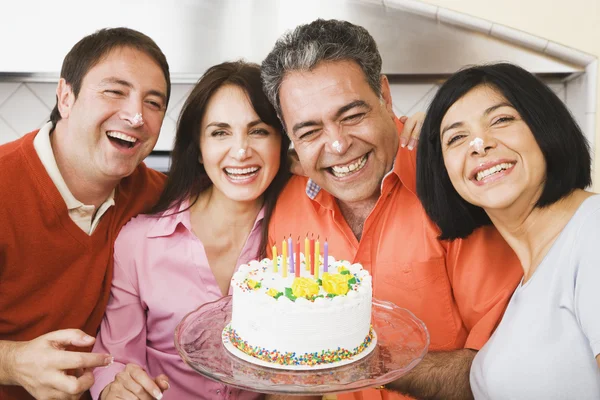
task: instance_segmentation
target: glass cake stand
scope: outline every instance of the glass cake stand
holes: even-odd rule
[[[406,374],[420,362],[427,352],[429,344],[429,334],[424,324],[410,312],[389,302],[373,299],[372,323],[377,336],[377,345],[371,354],[353,363],[339,367],[312,371],[301,371],[274,369],[249,363],[238,358],[225,349],[221,337],[223,329],[231,320],[231,295],[206,304],[189,314],[180,322],[175,331],[175,345],[183,361],[203,376],[230,386],[256,392],[280,394],[325,394],[354,391],[382,385],[397,379]]]

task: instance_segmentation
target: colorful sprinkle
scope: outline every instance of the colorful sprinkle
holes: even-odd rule
[[[344,360],[354,356],[365,350],[373,340],[374,334],[373,327],[371,326],[368,334],[363,343],[351,351],[339,348],[336,349],[298,355],[294,352],[290,352],[282,353],[277,350],[270,350],[250,345],[239,337],[234,329],[228,326],[224,333],[234,347],[247,354],[260,360],[281,365],[303,365],[312,366],[332,363]]]

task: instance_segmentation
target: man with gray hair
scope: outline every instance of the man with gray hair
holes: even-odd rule
[[[439,240],[439,229],[427,217],[416,195],[415,154],[407,150],[399,134],[404,126],[393,113],[389,82],[381,72],[381,58],[374,40],[364,28],[344,21],[316,20],[282,36],[262,64],[264,90],[275,107],[294,146],[307,177],[293,176],[281,195],[271,220],[269,234],[272,242],[291,233],[293,237],[313,232],[328,240],[330,255],[362,264],[373,276],[374,297],[392,302],[413,312],[427,325],[431,338],[430,353],[407,375],[385,387],[421,399],[453,399],[472,398],[469,382],[469,369],[475,353],[486,342],[500,319],[509,298],[521,276],[517,258],[493,227],[482,227],[468,237],[450,242]],[[342,398],[379,399],[403,398],[398,394],[371,390]]]

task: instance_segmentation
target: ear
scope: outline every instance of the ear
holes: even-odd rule
[[[392,102],[391,91],[388,79],[386,75],[381,75],[380,81],[381,95],[382,98],[385,104],[386,110],[393,116]]]
[[[75,97],[72,90],[71,85],[66,82],[64,78],[61,78],[58,83],[56,91],[57,101],[57,106],[60,113],[62,119],[68,119],[74,103],[75,101]]]

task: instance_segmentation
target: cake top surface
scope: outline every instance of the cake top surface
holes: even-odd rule
[[[300,260],[300,268],[296,269],[287,265],[283,266],[281,256],[277,257],[277,262],[273,264],[273,259],[266,258],[260,261],[254,261],[240,266],[237,272],[233,275],[231,285],[240,292],[266,296],[264,297],[283,302],[291,301],[297,303],[316,303],[329,301],[336,302],[362,294],[371,292],[371,275],[359,264],[352,264],[346,260],[337,261],[330,255],[325,266],[321,258],[317,268],[306,265],[302,254]]]

